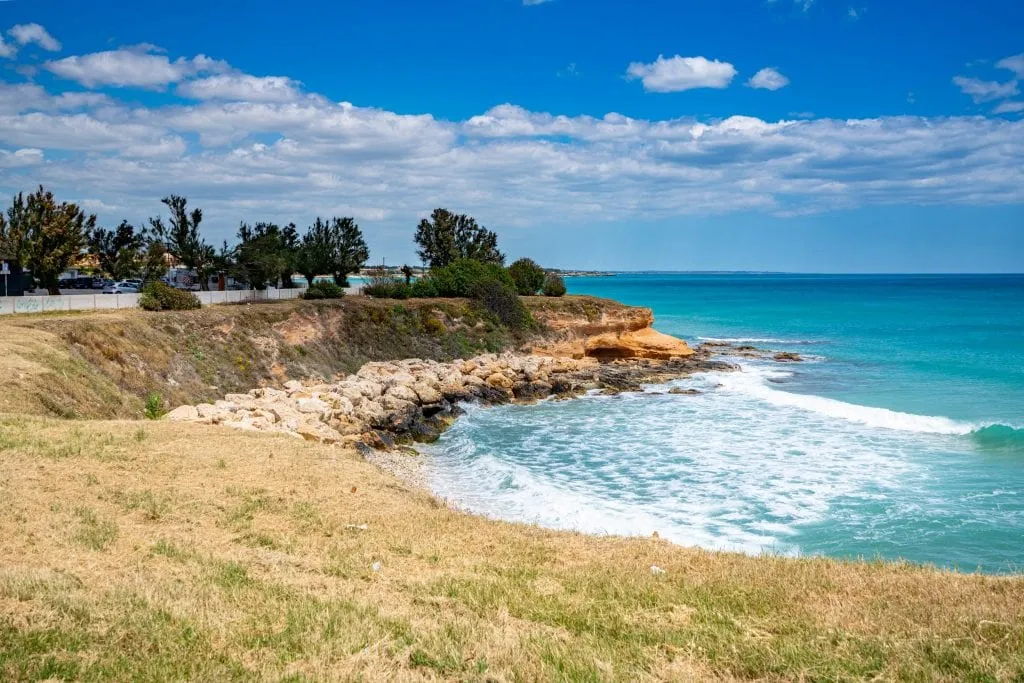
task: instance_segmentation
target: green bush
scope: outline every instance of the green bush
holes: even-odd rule
[[[514,282],[515,287],[519,295],[530,296],[535,295],[545,285],[545,271],[535,262],[528,258],[523,258],[516,261],[508,267],[508,271]]]
[[[165,414],[163,398],[157,392],[151,392],[147,394],[145,402],[144,413],[147,419],[155,420],[160,418]]]
[[[409,288],[409,295],[413,298],[434,298],[439,296],[438,291],[432,279],[428,276],[414,281]]]
[[[202,306],[197,296],[191,292],[177,289],[159,281],[151,281],[144,285],[139,301],[140,308],[151,311],[172,310],[188,310],[197,309]]]
[[[342,298],[345,294],[345,289],[332,282],[316,282],[307,288],[307,290],[302,294],[302,298],[310,300],[329,299],[335,299]]]
[[[436,296],[447,297],[473,297],[473,290],[478,284],[490,281],[496,281],[505,285],[514,290],[515,285],[507,270],[495,263],[484,263],[471,259],[460,259],[444,267],[432,270],[428,276],[436,292]]]
[[[410,295],[411,286],[406,284],[404,280],[390,276],[385,275],[371,277],[368,284],[362,288],[364,294],[378,298],[403,299],[408,299]]]
[[[564,280],[558,273],[550,273],[545,280],[543,286],[543,292],[544,296],[553,297],[560,297],[566,295],[567,289]]]
[[[503,324],[512,329],[527,329],[534,325],[533,319],[520,299],[514,287],[505,282],[495,279],[485,279],[475,282],[471,289],[471,295],[486,311],[494,316]]]

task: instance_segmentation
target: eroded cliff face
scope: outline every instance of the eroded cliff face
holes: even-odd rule
[[[635,358],[665,360],[693,355],[694,351],[684,341],[653,329],[654,318],[651,309],[626,306],[613,301],[584,298],[570,298],[561,305],[535,302],[530,306],[535,318],[548,330],[546,335],[528,345],[529,351],[546,355],[570,357],[578,359],[588,357],[604,360]]]
[[[526,298],[528,308],[541,325],[536,331],[514,335],[464,300],[428,300],[388,301],[354,297],[338,302],[284,302],[246,306],[213,306],[196,311],[174,312],[117,311],[60,316],[12,318],[0,339],[0,411],[91,418],[140,417],[147,394],[157,394],[166,407],[215,400],[227,393],[242,393],[256,387],[279,387],[289,380],[329,379],[336,375],[354,372],[367,362],[416,358],[442,361],[516,349],[560,357],[597,359],[682,357],[694,353],[683,342],[653,331],[651,310],[589,297]]]

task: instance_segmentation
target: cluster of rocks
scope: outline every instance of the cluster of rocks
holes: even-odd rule
[[[529,402],[553,396],[573,396],[596,388],[610,393],[642,390],[642,383],[667,381],[698,371],[729,369],[734,366],[699,355],[662,361],[644,359],[601,363],[592,358],[574,359],[534,355],[492,354],[445,363],[418,359],[367,363],[357,373],[329,383],[305,384],[292,380],[279,389],[264,387],[242,394],[229,394],[214,403],[178,407],[167,415],[170,420],[217,424],[247,430],[284,433],[315,441],[364,445],[379,449],[413,441],[428,442],[436,439],[460,413],[459,403],[467,400],[496,405],[513,401]]]
[[[518,400],[534,400],[558,394],[569,394],[585,390],[597,361],[493,354],[447,363],[416,359],[365,364],[357,373],[331,383],[305,384],[294,380],[285,383],[283,389],[257,388],[246,394],[229,394],[217,402],[176,408],[167,415],[170,420],[218,424],[248,430],[286,433],[326,443],[363,441],[377,447],[390,445],[394,440],[433,441],[458,413],[458,402],[474,400],[492,404]]]

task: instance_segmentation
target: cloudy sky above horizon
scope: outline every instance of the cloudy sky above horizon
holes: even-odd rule
[[[375,261],[414,261],[411,235],[416,222],[437,205],[468,212],[499,233],[509,256],[531,255],[550,265],[612,269],[783,270],[829,272],[1024,271],[1024,7],[1017,0],[992,0],[980,8],[952,2],[781,0],[735,3],[589,0],[467,0],[430,3],[268,2],[89,3],[7,0],[0,3],[0,189],[4,197],[41,183],[114,224],[125,218],[138,224],[161,212],[160,197],[176,192],[205,210],[208,241],[231,239],[240,220],[310,223],[315,215],[353,215],[365,230]]]

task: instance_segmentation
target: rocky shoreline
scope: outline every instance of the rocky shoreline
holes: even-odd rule
[[[245,394],[229,394],[215,403],[179,406],[167,415],[169,420],[215,424],[252,431],[283,433],[308,440],[354,446],[364,452],[385,451],[410,443],[435,441],[461,412],[460,403],[469,402],[493,405],[515,402],[528,403],[551,397],[567,398],[595,390],[611,393],[642,390],[642,384],[667,382],[696,372],[737,369],[733,364],[712,358],[711,353],[702,352],[666,360],[652,359],[624,359],[602,362],[590,357],[578,359],[538,355],[490,354],[445,363],[419,359],[367,363],[357,373],[331,382],[306,384],[292,379],[281,389],[262,387]]]
[[[687,355],[658,358],[561,357],[538,354],[487,354],[464,360],[446,362],[418,359],[366,363],[357,373],[328,382],[306,383],[290,380],[281,388],[261,387],[244,394],[228,394],[219,402],[178,406],[167,415],[168,420],[220,425],[251,431],[287,434],[301,439],[355,448],[369,461],[413,485],[424,486],[418,453],[411,444],[435,442],[463,411],[459,405],[469,402],[491,405],[571,398],[595,391],[607,394],[644,391],[644,384],[662,384],[701,372],[738,370],[740,366],[719,357],[730,356],[800,363],[798,354],[769,352],[754,348],[713,343],[687,350]],[[675,388],[668,393],[700,393]]]

